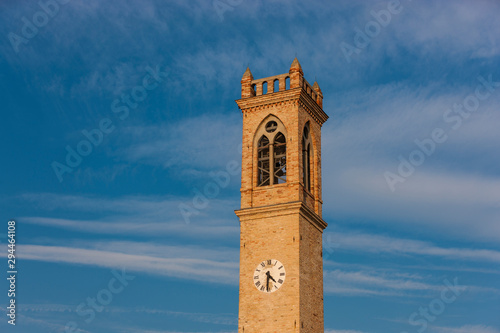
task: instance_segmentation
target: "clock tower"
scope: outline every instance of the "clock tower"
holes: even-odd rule
[[[321,177],[321,127],[328,117],[322,108],[323,95],[317,83],[311,86],[304,78],[299,61],[295,58],[288,73],[255,80],[248,67],[241,80],[241,99],[236,101],[243,115],[241,201],[241,209],[235,211],[240,221],[239,329],[238,333],[288,333],[295,332],[324,333],[323,291],[322,232],[327,225],[322,218]]]

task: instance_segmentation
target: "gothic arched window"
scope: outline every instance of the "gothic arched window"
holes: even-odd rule
[[[274,157],[274,169],[273,173],[274,177],[273,182],[275,184],[286,183],[286,139],[284,135],[280,132],[274,138],[274,153],[273,151]]]
[[[311,174],[310,169],[311,143],[310,134],[309,123],[307,123],[304,128],[303,132],[302,141],[302,155],[303,177],[303,187],[309,191],[311,190]]]
[[[265,186],[286,183],[286,137],[285,135],[286,131],[282,123],[275,117],[271,116],[269,120],[263,124],[257,132],[260,137],[257,143],[257,156],[258,160],[257,165],[257,186]]]
[[[258,143],[258,186],[270,185],[270,172],[269,168],[270,164],[269,157],[270,149],[269,140],[264,134],[260,139]]]

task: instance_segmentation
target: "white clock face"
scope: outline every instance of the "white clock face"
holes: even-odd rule
[[[257,289],[263,292],[267,293],[271,293],[279,289],[284,284],[286,275],[285,268],[283,264],[279,261],[275,259],[269,259],[261,262],[257,267],[253,275],[253,282]]]

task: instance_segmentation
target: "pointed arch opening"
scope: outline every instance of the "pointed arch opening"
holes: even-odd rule
[[[259,187],[264,186],[282,184],[287,182],[287,147],[286,130],[282,122],[276,116],[270,115],[262,121],[257,130],[254,143],[257,151],[257,174],[256,185]]]
[[[274,137],[273,161],[274,159],[273,183],[276,184],[286,183],[286,139],[284,135],[280,132]]]
[[[306,190],[311,191],[311,137],[309,125],[309,121],[304,127],[303,131],[302,142],[302,175],[303,185]]]
[[[268,138],[263,134],[258,143],[258,186],[263,186],[270,185],[270,142]]]

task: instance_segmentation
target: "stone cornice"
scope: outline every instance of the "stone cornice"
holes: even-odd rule
[[[312,117],[322,126],[326,121],[329,117],[316,102],[303,90],[302,89],[302,93],[300,95],[299,104],[303,106]]]
[[[291,102],[299,104],[321,125],[328,119],[328,116],[322,109],[302,87],[299,87],[283,91],[235,100],[242,112],[249,112],[276,104]]]
[[[307,206],[303,204],[302,205],[300,210],[300,214],[313,224],[318,230],[323,231],[328,225],[323,219]]]
[[[236,100],[236,102],[242,111],[250,111],[255,108],[271,104],[298,100],[301,92],[301,88],[295,88],[287,90],[272,93]]]
[[[262,213],[269,217],[289,215],[298,213],[309,221],[319,230],[322,231],[327,227],[327,223],[319,216],[301,201],[294,202],[283,204],[279,204],[235,210],[235,214],[239,217],[241,222],[245,221],[245,220],[262,219]]]

